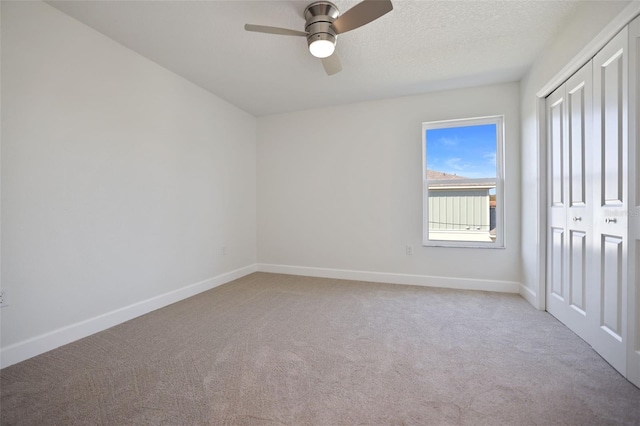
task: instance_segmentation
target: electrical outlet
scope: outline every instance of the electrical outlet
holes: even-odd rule
[[[228,247],[225,246],[221,247],[221,255],[223,255],[223,256],[227,254],[227,248]]]
[[[406,255],[413,255],[413,247],[411,245],[407,245],[406,248]]]
[[[8,290],[6,289],[0,289],[0,307],[4,307],[8,306]]]

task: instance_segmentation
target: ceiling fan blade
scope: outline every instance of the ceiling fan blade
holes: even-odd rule
[[[334,52],[331,56],[322,59],[322,63],[327,75],[331,76],[341,71],[342,69],[341,63],[337,53]]]
[[[245,24],[244,28],[246,31],[257,32],[272,34],[280,35],[297,36],[302,36],[306,37],[308,34],[305,32],[294,30],[276,27],[249,24]]]
[[[394,8],[390,0],[365,0],[348,10],[336,19],[332,24],[337,34],[339,34],[347,32],[369,23],[375,20],[389,12]]]

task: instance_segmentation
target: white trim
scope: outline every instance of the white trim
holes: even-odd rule
[[[536,159],[536,163],[538,174],[541,178],[536,180],[537,205],[542,213],[538,215],[538,245],[536,253],[537,271],[532,285],[537,286],[536,299],[533,306],[540,310],[546,310],[546,277],[547,231],[547,160],[546,109],[546,102],[545,98],[538,98],[537,106],[538,126],[537,130],[538,134],[537,137],[539,145],[539,155]]]
[[[186,286],[115,310],[14,344],[0,350],[0,368],[4,368],[72,342],[104,330],[166,306],[250,274],[257,271],[257,265],[253,264],[245,267],[221,274],[203,281]]]
[[[544,98],[565,82],[572,75],[593,58],[610,40],[636,17],[640,14],[640,0],[633,0],[608,24],[599,32],[593,40],[589,43],[565,66],[545,85],[536,93],[538,97]]]
[[[474,290],[511,293],[519,293],[521,284],[516,282],[478,279],[445,277],[422,275],[349,270],[327,268],[269,264],[258,264],[258,272],[264,272],[315,277],[384,283],[432,287],[468,290]]]
[[[528,287],[523,284],[520,284],[519,293],[522,297],[535,307],[537,307],[537,304],[538,298],[535,291]],[[543,308],[539,308],[537,309],[544,310],[544,308]]]

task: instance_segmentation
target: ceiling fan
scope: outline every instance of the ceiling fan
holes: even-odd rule
[[[249,24],[245,24],[245,30],[249,31],[281,35],[298,36],[306,37],[310,53],[314,56],[321,59],[325,70],[328,75],[332,75],[342,70],[341,63],[335,51],[336,40],[338,35],[365,25],[390,12],[393,8],[391,0],[364,0],[341,15],[337,7],[329,1],[316,1],[307,6],[304,12],[304,16],[306,20],[305,31],[300,31],[276,27]]]

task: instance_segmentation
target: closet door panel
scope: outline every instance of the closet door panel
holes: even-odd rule
[[[591,76],[592,68],[590,62],[583,71],[579,72],[577,81],[570,80],[567,84],[568,129],[569,141],[569,191],[570,207],[585,207],[587,203],[587,184],[586,169],[588,162],[586,148],[586,137],[591,131],[591,115],[589,110],[591,106]]]
[[[565,132],[564,127],[565,105],[564,86],[550,95],[547,99],[548,138],[550,147],[549,151],[550,177],[549,183],[551,198],[550,200],[551,208],[556,211],[560,211],[558,219],[562,222],[564,220],[565,192]]]
[[[601,295],[600,304],[600,313],[599,326],[606,332],[619,342],[622,342],[622,299],[623,277],[622,271],[623,261],[623,238],[615,236],[603,235],[601,245],[601,270],[602,275],[601,286],[599,290]]]
[[[623,135],[626,130],[623,121],[624,116],[623,111],[625,99],[624,93],[626,84],[624,77],[624,72],[623,49],[619,49],[604,63],[599,66],[599,80],[601,92],[599,98],[601,109],[601,138],[600,142],[602,174],[602,204],[609,206],[620,206],[624,203],[622,167],[623,169],[624,139]]]
[[[566,265],[567,254],[566,249],[566,234],[567,202],[566,198],[567,174],[566,156],[567,152],[566,141],[566,105],[565,86],[563,85],[546,98],[547,138],[549,144],[548,155],[549,173],[547,183],[549,193],[547,208],[548,215],[547,254],[547,311],[566,324],[567,322],[568,304],[567,299],[568,277]]]
[[[593,72],[592,61],[584,66],[566,82],[567,113],[568,185],[567,227],[570,240],[568,247],[569,269],[569,325],[575,332],[586,340],[590,339],[589,323],[587,317],[590,313],[586,304],[587,290],[592,274],[592,256],[593,248],[592,216],[593,205],[590,173],[592,160],[593,143],[592,78]]]
[[[588,63],[564,84],[547,98],[547,114],[549,150],[549,203],[548,266],[549,264],[547,310],[585,340],[589,339],[589,327],[587,301],[587,289],[591,273],[592,231],[592,194],[590,188],[589,164],[592,160],[592,64]]]
[[[594,335],[589,342],[611,365],[624,375],[626,374],[627,312],[626,298],[627,290],[627,264],[628,224],[627,209],[628,179],[627,175],[628,137],[628,32],[626,27],[593,58],[594,85],[594,132],[596,139],[593,166],[594,175],[593,196],[595,203],[593,214],[594,231],[596,257],[594,277],[598,285],[590,286],[587,294],[588,308],[594,311]]]
[[[572,309],[582,316],[586,316],[586,292],[588,264],[587,233],[575,230],[570,232],[571,236],[569,248],[569,257],[570,261],[569,268],[569,302]]]
[[[550,290],[551,297],[555,299],[560,303],[564,302],[564,298],[565,268],[564,264],[565,254],[564,236],[565,230],[562,228],[551,228],[550,265],[550,277],[551,281]],[[554,314],[552,307],[557,304],[550,300],[550,312]],[[557,314],[564,318],[563,312],[561,312]]]

